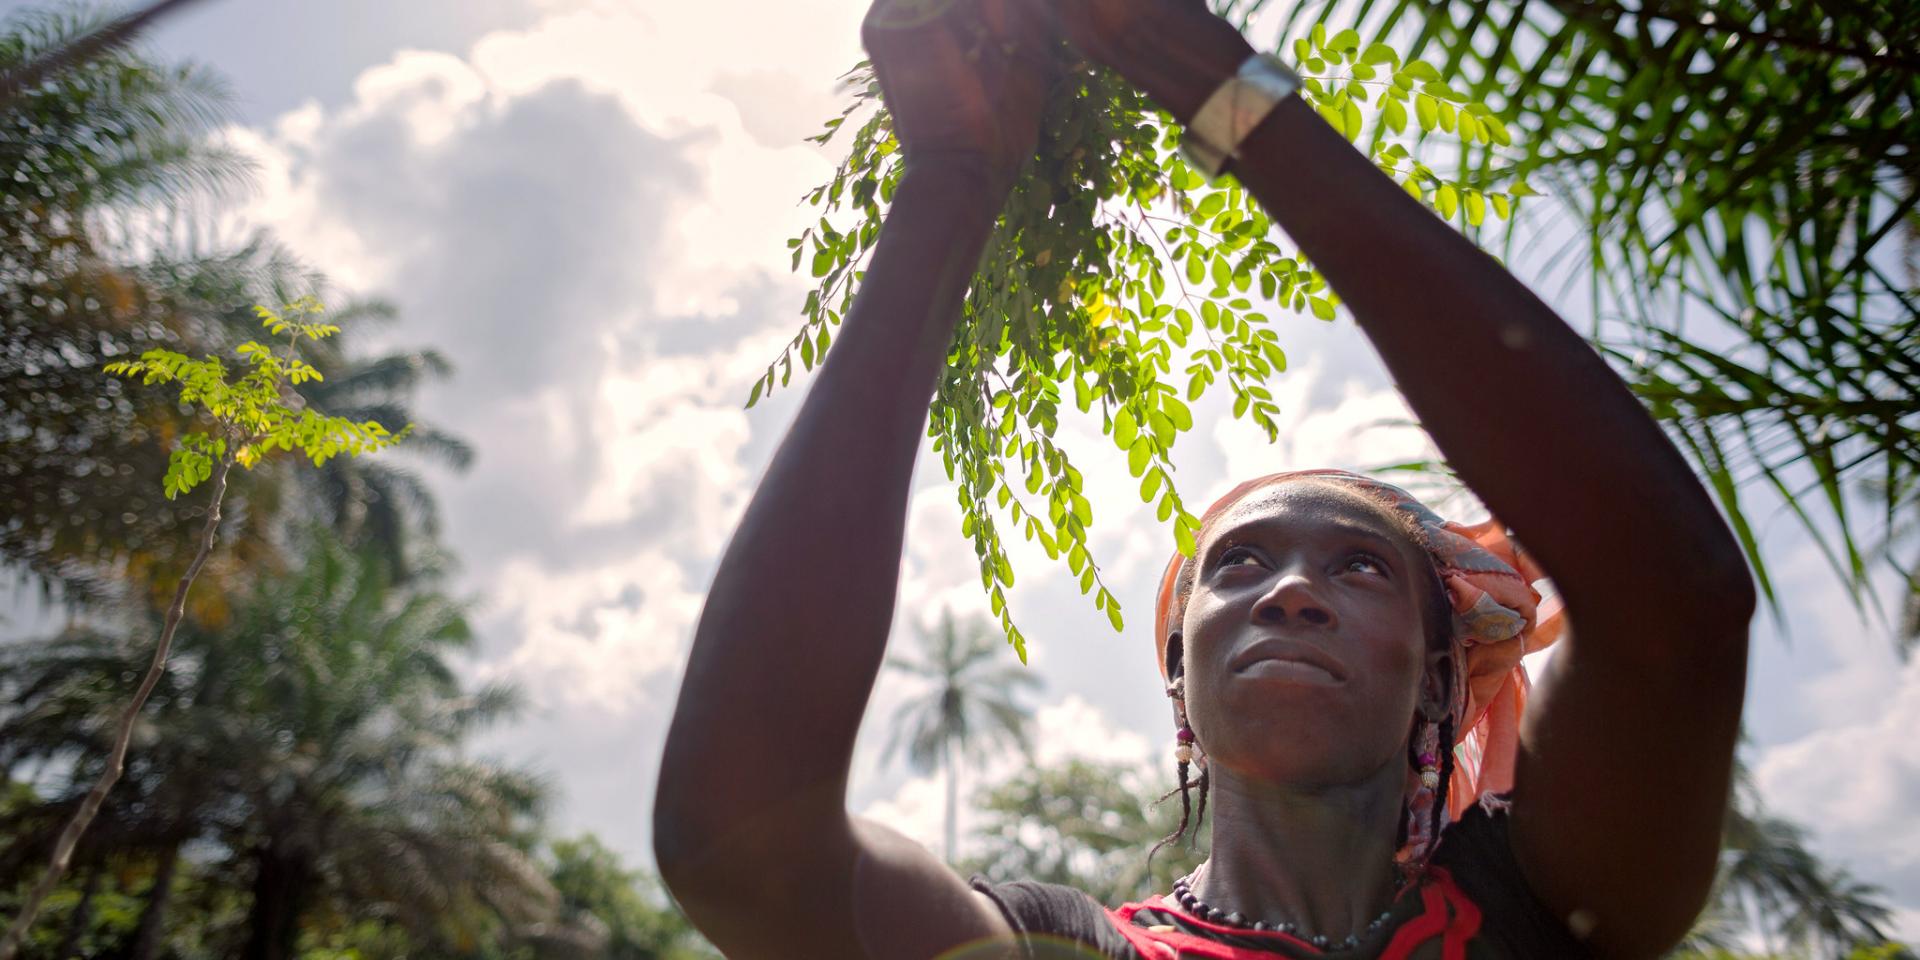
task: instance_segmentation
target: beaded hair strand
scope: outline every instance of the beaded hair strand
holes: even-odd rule
[[[1164,847],[1181,839],[1184,835],[1189,825],[1192,806],[1188,792],[1190,784],[1189,775],[1190,761],[1176,761],[1178,787],[1159,797],[1159,802],[1164,802],[1176,793],[1180,795],[1182,806],[1182,813],[1180,823],[1174,832],[1160,839],[1150,851],[1147,863],[1150,871],[1154,856]]]
[[[1397,823],[1393,848],[1398,851],[1406,846],[1410,838],[1413,812],[1409,803],[1403,799],[1401,807],[1401,814],[1397,819]],[[1420,756],[1419,741],[1417,737],[1410,737],[1408,742],[1407,759],[1410,768],[1416,770],[1420,767],[1419,754]]]
[[[1199,825],[1205,820],[1210,778],[1210,770],[1203,766],[1199,775],[1197,784],[1199,796],[1194,824],[1196,838],[1199,831]],[[1194,848],[1193,843],[1189,842],[1190,849]]]
[[[1449,714],[1439,722],[1440,760],[1439,780],[1431,813],[1431,836],[1437,840],[1448,809],[1448,791],[1455,765],[1454,738],[1454,720]]]
[[[1158,841],[1149,852],[1148,863],[1150,869],[1154,856],[1165,846],[1178,842],[1185,837],[1190,825],[1194,830],[1197,839],[1199,824],[1204,821],[1210,779],[1208,770],[1203,766],[1197,778],[1189,778],[1190,762],[1176,761],[1178,786],[1160,797],[1158,801],[1163,802],[1178,793],[1182,802],[1182,814],[1180,822],[1175,831]],[[1188,791],[1197,787],[1199,796],[1197,808]],[[1187,847],[1194,850],[1194,844],[1191,840]]]

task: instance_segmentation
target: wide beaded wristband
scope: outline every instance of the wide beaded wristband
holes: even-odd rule
[[[1180,148],[1189,163],[1210,178],[1217,177],[1238,153],[1243,142],[1280,102],[1300,89],[1301,78],[1277,58],[1266,54],[1255,54],[1242,63],[1236,74],[1213,92],[1187,124]]]

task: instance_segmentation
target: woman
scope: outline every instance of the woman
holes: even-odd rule
[[[1380,173],[1296,96],[1260,98],[1250,45],[1198,0],[965,0],[928,13],[880,0],[864,33],[909,163],[854,308],[724,556],[697,633],[664,757],[653,827],[660,870],[690,917],[732,958],[1020,956],[1052,933],[1100,957],[1313,956],[1479,958],[1538,956],[1657,957],[1687,931],[1712,882],[1741,706],[1753,589],[1738,548],[1684,462],[1595,353],[1527,289]],[[909,480],[927,408],[970,274],[1018,169],[1035,146],[1048,51],[1060,36],[1135,83],[1215,150],[1338,290],[1448,460],[1553,577],[1577,634],[1564,637],[1515,734],[1488,747],[1487,783],[1511,782],[1510,807],[1451,797],[1463,814],[1435,846],[1420,834],[1451,749],[1421,744],[1478,725],[1488,706],[1461,707],[1491,673],[1462,644],[1445,601],[1462,602],[1460,551],[1433,541],[1442,529],[1393,493],[1344,476],[1280,477],[1238,491],[1210,513],[1194,563],[1172,569],[1157,636],[1183,742],[1195,742],[1214,814],[1208,863],[1177,892],[1111,913],[1059,889],[1019,884],[973,888],[919,846],[845,810],[852,749],[891,623]],[[1520,641],[1550,626],[1516,600]]]

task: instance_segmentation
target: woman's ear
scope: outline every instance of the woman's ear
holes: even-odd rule
[[[1428,653],[1422,679],[1418,709],[1424,719],[1431,722],[1437,722],[1446,717],[1452,709],[1454,676],[1452,651],[1448,650],[1435,650]]]
[[[1184,652],[1183,637],[1180,631],[1176,630],[1170,633],[1165,648],[1165,674],[1170,685],[1183,678],[1183,658]]]

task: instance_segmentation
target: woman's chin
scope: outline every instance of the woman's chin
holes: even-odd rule
[[[1338,755],[1316,751],[1314,755],[1300,754],[1282,757],[1262,756],[1243,758],[1237,762],[1216,763],[1216,777],[1225,772],[1244,789],[1257,793],[1268,791],[1320,791],[1360,785],[1370,781],[1378,770],[1356,767],[1352,754]]]
[[[1404,733],[1400,731],[1369,731],[1366,717],[1352,716],[1341,710],[1314,709],[1307,703],[1291,703],[1278,711],[1269,703],[1237,714],[1240,725],[1231,743],[1219,744],[1221,749],[1209,751],[1209,763],[1231,769],[1236,777],[1268,784],[1294,786],[1335,786],[1369,779],[1385,764],[1405,753]],[[1378,764],[1362,758],[1377,758]]]

